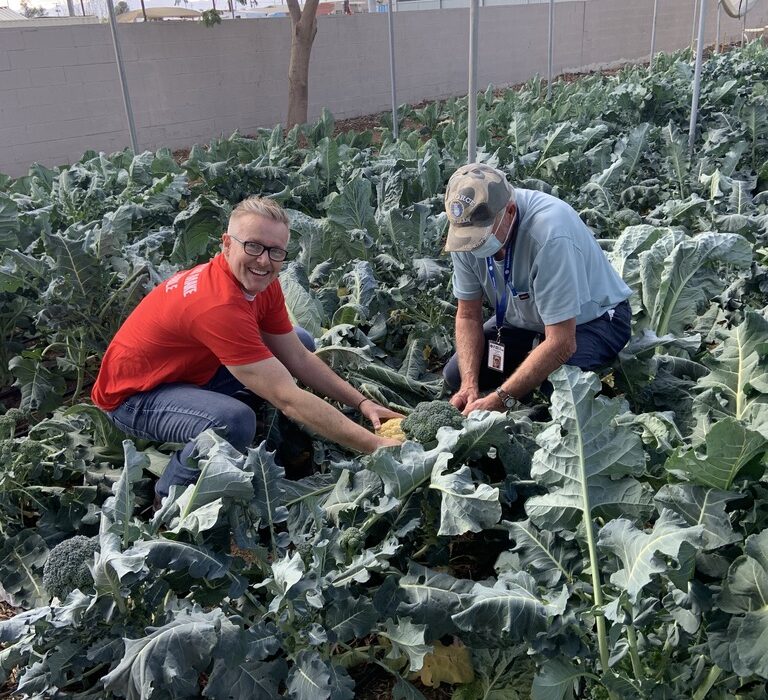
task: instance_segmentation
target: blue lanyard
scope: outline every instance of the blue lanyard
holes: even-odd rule
[[[498,291],[495,273],[495,267],[494,260],[492,256],[486,258],[490,278],[494,289],[496,316],[497,339],[500,338],[501,329],[503,325],[506,309],[508,288],[510,286],[513,296],[517,296],[517,292],[513,285],[509,285],[513,261],[513,254],[519,220],[518,212],[516,212],[509,242],[506,249],[503,270],[503,292],[500,300],[498,297]]]

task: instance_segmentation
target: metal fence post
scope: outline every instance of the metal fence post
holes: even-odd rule
[[[658,0],[654,0],[653,15],[651,33],[651,45],[650,49],[649,70],[652,70],[653,65],[653,61],[655,53],[656,29],[657,20],[658,4]]]
[[[698,112],[698,107],[700,94],[704,36],[706,5],[702,2],[700,8],[698,33],[694,79],[694,82],[689,130],[689,155],[693,156],[694,144],[696,136]]]
[[[467,122],[468,134],[467,141],[467,162],[472,163],[476,161],[477,139],[477,56],[478,24],[478,0],[470,0],[470,14],[469,18],[470,28],[469,55],[468,103]]]
[[[125,111],[127,119],[132,150],[136,155],[139,152],[134,119],[124,68],[123,60],[118,37],[113,0],[107,0],[107,4],[112,37],[115,53],[122,93]]]
[[[398,114],[396,96],[396,80],[395,63],[394,40],[392,0],[388,0],[388,26],[389,34],[390,66],[391,94],[393,127],[392,128],[393,139],[397,140],[399,131]]]
[[[697,12],[699,9],[699,0],[693,0],[693,9],[692,26],[691,41],[690,45],[692,51],[693,50],[697,23]]]
[[[747,17],[749,6],[748,0],[744,0],[744,10],[742,30],[742,34],[741,47],[743,48],[746,42],[746,37]],[[741,9],[741,3],[740,6]]]
[[[548,30],[548,62],[547,85],[547,101],[550,101],[552,96],[552,84],[553,62],[553,44],[554,22],[554,0],[550,0],[549,5]]]
[[[715,52],[718,53],[720,52],[720,40],[721,20],[722,4],[721,0],[717,0],[716,30],[716,41]]]

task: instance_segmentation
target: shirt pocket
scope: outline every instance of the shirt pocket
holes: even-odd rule
[[[543,323],[536,307],[533,293],[526,290],[517,290],[517,295],[511,297],[507,310],[507,321],[516,326],[532,330],[540,331],[543,327]]]

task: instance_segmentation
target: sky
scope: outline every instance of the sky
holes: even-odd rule
[[[193,9],[211,9],[212,3],[208,0],[192,0],[186,3],[184,2],[174,3],[174,0],[145,0],[145,7],[173,7],[176,3],[181,7]],[[42,6],[46,9],[49,16],[55,16],[59,15],[66,16],[68,13],[66,0],[28,0],[28,4],[34,7]],[[87,13],[102,14],[106,12],[106,0],[83,0]],[[0,0],[0,6],[7,6],[16,11],[21,12],[20,0]],[[282,0],[257,0],[258,4],[262,6],[283,4]],[[141,8],[139,0],[126,0],[131,10]],[[76,14],[80,14],[81,0],[73,0]],[[226,0],[217,0],[216,4],[219,9],[226,6]],[[248,0],[245,6],[239,5],[242,9],[250,8],[252,2]],[[112,0],[116,5],[118,0]]]

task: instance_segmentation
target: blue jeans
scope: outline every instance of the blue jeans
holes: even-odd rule
[[[613,314],[607,312],[590,322],[578,325],[576,329],[576,351],[566,364],[576,366],[584,370],[593,371],[609,365],[629,340],[631,333],[631,309],[627,300],[616,306]],[[506,326],[502,328],[501,339],[505,347],[503,373],[488,368],[488,350],[487,341],[496,339],[496,323],[494,318],[484,324],[484,333],[486,340],[479,378],[479,387],[481,391],[488,391],[501,385],[505,379],[511,375],[532,349],[535,341],[540,340],[544,335],[534,331]],[[455,353],[446,365],[443,372],[444,380],[452,393],[459,390],[461,383],[461,376],[458,363],[458,357]]]
[[[131,436],[162,442],[186,443],[182,449],[174,453],[155,487],[156,494],[161,497],[167,496],[172,485],[187,485],[196,481],[199,471],[186,465],[194,450],[194,438],[207,429],[213,429],[242,453],[252,444],[256,430],[256,415],[253,409],[233,395],[247,390],[223,365],[208,383],[202,386],[181,383],[163,384],[153,389],[132,395],[107,415],[119,429]],[[304,346],[311,351],[315,350],[314,340],[304,328],[296,327],[296,332]]]

